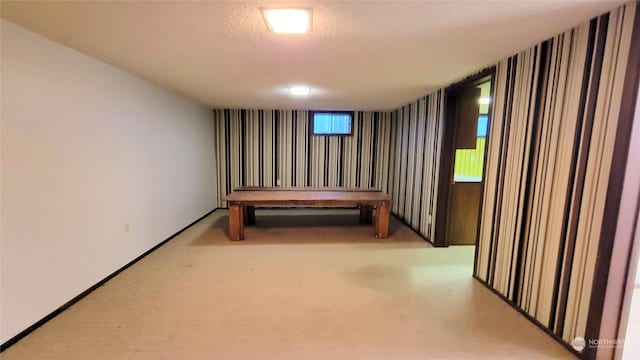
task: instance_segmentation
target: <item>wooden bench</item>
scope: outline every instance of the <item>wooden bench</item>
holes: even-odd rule
[[[255,207],[290,206],[296,207],[301,206],[328,207],[358,207],[360,211],[360,223],[372,223],[375,209],[374,234],[376,238],[388,238],[390,196],[378,190],[368,189],[329,189],[297,188],[269,188],[245,187],[237,189],[226,197],[229,209],[229,236],[231,240],[244,240],[244,224],[255,224]]]

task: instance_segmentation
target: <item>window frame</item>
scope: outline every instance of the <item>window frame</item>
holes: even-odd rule
[[[310,110],[309,115],[310,122],[309,133],[313,136],[323,136],[321,137],[327,136],[331,137],[332,136],[353,136],[354,128],[354,121],[355,115],[354,111],[334,110]],[[330,114],[349,115],[351,119],[350,124],[350,133],[315,133],[314,128],[315,130],[315,114],[317,113]]]

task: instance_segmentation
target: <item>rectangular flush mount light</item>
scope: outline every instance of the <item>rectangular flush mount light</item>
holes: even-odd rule
[[[311,25],[311,9],[271,8],[262,8],[263,15],[270,29],[275,33],[302,34],[309,32]]]

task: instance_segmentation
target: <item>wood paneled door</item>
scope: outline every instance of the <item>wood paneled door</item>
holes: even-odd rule
[[[446,205],[442,210],[440,229],[436,234],[437,245],[443,246],[452,245],[476,245],[478,230],[478,224],[484,178],[485,143],[489,133],[492,73],[476,79],[472,79],[447,91],[447,115],[448,128],[445,134],[445,146],[441,164],[444,170],[441,179],[445,185],[441,187],[439,197],[444,200]]]

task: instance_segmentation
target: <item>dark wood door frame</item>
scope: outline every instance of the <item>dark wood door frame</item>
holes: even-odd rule
[[[496,67],[494,66],[483,70],[458,82],[451,85],[445,89],[445,120],[443,123],[443,139],[439,164],[440,171],[438,181],[437,203],[434,238],[434,245],[437,247],[445,247],[449,245],[447,234],[448,230],[449,216],[449,206],[451,191],[451,181],[454,169],[454,149],[456,128],[455,113],[455,103],[457,94],[463,89],[483,82],[490,78],[491,84],[491,98],[494,99],[494,88]],[[491,135],[491,113],[493,101],[489,103],[489,120],[487,126],[488,131],[487,144],[485,147],[485,159],[483,167],[483,177],[485,172],[486,162],[486,155],[488,148],[489,139]],[[482,209],[482,200],[484,192],[484,180],[482,184],[479,217]],[[478,220],[478,230],[481,224]]]

